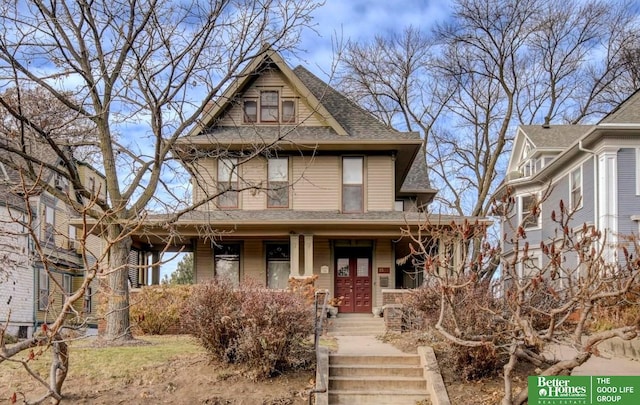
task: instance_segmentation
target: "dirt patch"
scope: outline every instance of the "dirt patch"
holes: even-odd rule
[[[248,378],[241,367],[222,364],[211,361],[204,351],[187,338],[170,337],[149,342],[138,342],[132,347],[115,348],[92,342],[84,342],[71,349],[70,372],[63,387],[64,404],[179,404],[244,405],[299,405],[308,403],[307,394],[313,383],[313,370],[301,370],[262,381],[254,381]],[[0,404],[16,391],[18,402],[22,402],[23,394],[32,399],[43,389],[21,371],[3,364],[0,369]],[[119,357],[117,362],[108,362],[122,352],[132,353],[125,365]],[[183,353],[161,354],[181,348]],[[46,363],[36,367],[46,371]],[[93,363],[99,363],[99,373]]]

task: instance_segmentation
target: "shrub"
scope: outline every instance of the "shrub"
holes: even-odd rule
[[[181,331],[181,314],[186,303],[187,299],[190,294],[191,286],[181,285],[161,285],[145,287],[133,297],[130,312],[131,323],[135,330],[142,333],[160,335],[168,333],[176,333]]]
[[[488,344],[480,347],[471,347],[457,346],[453,347],[453,353],[455,368],[463,380],[470,381],[475,381],[487,377],[491,377],[497,375],[503,363],[497,354],[493,345]]]
[[[251,284],[246,284],[234,290],[231,284],[220,281],[196,286],[185,308],[184,317],[185,326],[215,358],[228,363],[238,363],[247,365],[255,378],[262,378],[305,365],[312,361],[312,349],[307,339],[313,332],[313,312],[302,296],[288,292],[270,290]]]

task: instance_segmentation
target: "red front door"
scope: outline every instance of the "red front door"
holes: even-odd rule
[[[371,269],[371,256],[370,251],[365,250],[361,251],[351,249],[347,252],[336,252],[335,275],[335,297],[342,297],[342,302],[339,308],[339,312],[348,313],[356,312],[359,313],[367,313],[372,311],[372,304]]]

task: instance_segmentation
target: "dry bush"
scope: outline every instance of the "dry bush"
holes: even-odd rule
[[[313,311],[301,295],[280,291],[274,291],[251,284],[245,284],[235,290],[230,284],[219,281],[196,286],[185,308],[184,317],[185,326],[215,358],[227,363],[237,363],[246,365],[255,378],[262,378],[309,364],[313,360],[312,346],[308,344],[308,338],[313,332]]]
[[[488,344],[483,346],[477,347],[452,346],[451,350],[454,361],[454,369],[460,375],[463,380],[470,381],[476,381],[484,378],[497,376],[505,360],[496,351],[493,345]]]
[[[147,334],[160,335],[170,333],[176,333],[181,331],[181,314],[188,298],[190,294],[191,286],[183,285],[160,285],[144,287],[132,300],[132,304],[130,310],[130,319],[135,331]]]

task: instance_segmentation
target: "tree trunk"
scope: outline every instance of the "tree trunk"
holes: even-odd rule
[[[109,273],[107,279],[107,287],[105,293],[108,304],[107,305],[105,339],[110,340],[127,340],[133,338],[130,327],[129,310],[128,260],[130,250],[132,242],[129,236],[119,240],[117,239],[120,234],[121,228],[116,225],[111,225],[109,231],[110,240],[118,240],[110,246],[109,263]]]

